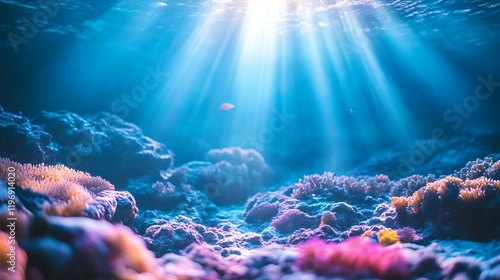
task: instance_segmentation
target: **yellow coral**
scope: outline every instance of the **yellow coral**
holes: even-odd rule
[[[442,196],[446,194],[451,184],[458,186],[460,191],[458,197],[459,200],[465,203],[469,203],[483,199],[488,189],[493,187],[500,191],[500,181],[487,178],[483,176],[475,179],[468,179],[464,181],[458,177],[449,176],[442,179],[428,184],[415,192],[412,196],[406,197],[392,197],[391,200],[392,205],[397,209],[404,209],[408,206],[408,211],[412,213],[418,213],[423,197],[424,192],[428,191],[432,194]]]
[[[387,246],[390,245],[397,243],[399,240],[399,238],[397,232],[391,229],[387,228],[385,229],[383,229],[378,232],[378,239],[379,243]]]
[[[114,186],[107,181],[99,177],[93,177],[87,173],[68,168],[63,165],[47,166],[43,164],[34,165],[32,164],[21,164],[5,158],[0,158],[0,179],[7,181],[9,175],[8,168],[15,168],[15,177],[17,185],[45,194],[61,202],[59,204],[46,206],[44,211],[48,214],[67,216],[80,215],[88,203],[92,201],[94,195],[104,190],[113,190]]]

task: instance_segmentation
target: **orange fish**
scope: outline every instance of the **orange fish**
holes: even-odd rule
[[[227,111],[233,109],[235,106],[233,104],[229,103],[223,103],[219,106],[219,110],[223,111]]]

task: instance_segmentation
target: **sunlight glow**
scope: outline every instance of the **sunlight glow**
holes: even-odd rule
[[[194,122],[200,114],[219,119],[216,129],[227,141],[227,146],[238,145],[267,128],[274,110],[286,106],[296,114],[314,121],[321,133],[314,140],[323,145],[325,154],[330,154],[338,166],[360,147],[376,149],[377,141],[385,137],[396,143],[408,141],[415,136],[412,117],[403,98],[406,89],[394,83],[394,70],[384,64],[385,59],[380,53],[380,48],[391,48],[383,51],[396,55],[405,52],[404,47],[389,35],[378,36],[376,28],[383,30],[393,28],[394,18],[374,2],[370,5],[380,14],[374,20],[380,25],[367,30],[359,12],[351,9],[360,2],[344,1],[321,5],[307,1],[267,0],[249,0],[245,3],[236,1],[214,1],[212,7],[200,13],[204,15],[188,31],[189,37],[178,49],[175,56],[167,60],[166,68],[170,70],[171,74],[155,104],[159,112],[168,105],[171,109],[166,114],[166,118],[176,123],[176,116],[186,116]],[[222,112],[216,109],[225,101],[235,105],[233,110]],[[199,129],[215,129],[211,126]]]

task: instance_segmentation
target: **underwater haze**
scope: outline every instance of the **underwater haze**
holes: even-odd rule
[[[91,279],[198,280],[234,279],[285,280],[370,279],[453,279],[500,280],[500,3],[496,0],[114,0],[0,0],[0,280],[87,280]]]

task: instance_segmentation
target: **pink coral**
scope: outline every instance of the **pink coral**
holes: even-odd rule
[[[364,238],[352,237],[341,243],[330,243],[317,239],[310,240],[303,244],[299,249],[300,253],[297,261],[299,267],[303,270],[311,270],[317,273],[325,275],[336,275],[357,278],[355,277],[367,272],[372,276],[385,279],[410,279],[409,263],[400,249],[396,247],[386,247],[372,242]]]

